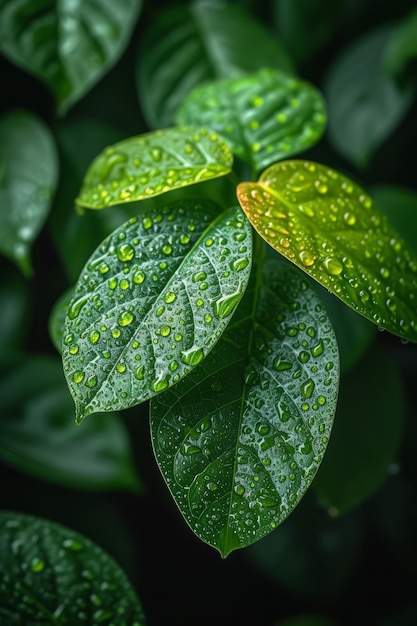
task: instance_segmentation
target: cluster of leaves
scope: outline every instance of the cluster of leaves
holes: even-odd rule
[[[324,95],[295,69],[321,41],[314,39],[290,56],[275,36],[243,8],[232,3],[200,1],[166,9],[148,25],[140,45],[135,81],[147,131],[124,139],[105,129],[87,171],[77,163],[82,181],[70,215],[49,211],[59,202],[58,171],[65,178],[53,131],[29,110],[9,111],[0,120],[0,154],[3,173],[0,190],[0,249],[28,279],[35,273],[30,252],[46,221],[69,279],[48,315],[50,340],[62,357],[63,369],[54,357],[21,357],[0,384],[7,417],[1,423],[1,459],[40,478],[79,488],[140,490],[129,440],[118,413],[150,400],[150,426],[154,455],[167,485],[189,527],[224,557],[267,536],[293,512],[313,481],[317,498],[336,515],[352,509],[381,483],[401,440],[402,415],[376,455],[358,467],[372,466],[359,490],[354,470],[345,477],[344,445],[336,435],[332,454],[325,455],[335,416],[351,410],[342,392],[338,405],[340,375],[357,366],[379,327],[406,342],[417,342],[417,251],[412,230],[415,196],[403,189],[366,189],[351,177],[315,159],[292,157],[312,150],[327,130],[334,149],[362,171],[414,102],[415,12],[394,26],[379,28],[346,51],[329,70]],[[0,49],[10,61],[43,81],[53,93],[57,115],[64,116],[123,55],[142,7],[140,1],[65,3],[59,13],[53,2],[0,3]],[[15,581],[24,572],[26,588],[33,588],[49,567],[74,580],[79,567],[61,548],[79,553],[88,573],[98,548],[66,529],[40,520],[6,512],[1,521],[4,580],[0,595],[8,598],[5,617],[17,602],[22,613],[37,611],[56,621],[73,610],[100,622],[145,623],[139,601],[116,565],[106,561],[90,577],[123,596],[116,616],[91,586],[75,605],[69,597],[57,607],[47,576],[42,599],[17,599]],[[388,401],[375,412],[380,420],[404,402],[396,369],[382,352],[373,381],[384,382]],[[291,4],[276,3],[281,39],[291,52]],[[58,145],[71,147],[71,126],[57,132]],[[375,422],[360,410],[367,403],[356,400],[358,423],[366,419],[371,433]],[[15,349],[11,322],[4,353]],[[351,79],[358,57],[367,59]],[[405,215],[391,212],[400,199]],[[34,534],[23,553],[24,533]],[[362,372],[353,384],[360,394]],[[76,428],[68,388],[75,402]],[[21,413],[22,392],[28,402]],[[15,306],[20,293],[8,299]],[[78,466],[68,463],[73,453]]]

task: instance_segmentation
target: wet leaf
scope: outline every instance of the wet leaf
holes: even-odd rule
[[[241,183],[238,187],[239,201],[254,227],[272,247],[302,269],[353,309],[379,326],[404,339],[417,342],[417,260],[373,200],[349,178],[321,164],[301,161],[287,161],[273,166],[262,174],[257,183]]]
[[[254,72],[266,66],[292,72],[291,61],[277,40],[263,24],[259,22],[241,6],[199,1],[183,6],[166,7],[149,27],[140,43],[136,77],[138,95],[146,118],[151,128],[170,126],[173,122],[176,110],[186,95],[197,85],[210,79],[223,78]]]
[[[219,80],[197,87],[185,98],[176,115],[177,122],[181,124],[197,124],[211,128],[222,135],[230,144],[233,152],[243,160],[248,162],[257,173],[272,163],[308,149],[320,139],[323,133],[326,121],[325,104],[319,91],[307,82],[297,79],[277,70],[265,69],[256,74],[244,77]]]
[[[388,475],[389,466],[397,460],[404,434],[405,416],[405,399],[401,373],[390,355],[380,347],[369,352],[341,382],[339,402],[337,408],[333,435],[324,460],[316,478],[313,488],[320,501],[333,515],[345,514],[365,501],[379,489]],[[369,441],[375,441],[374,445],[369,445]]]
[[[45,357],[30,357],[26,355],[12,369],[8,365],[7,372],[3,372],[0,384],[0,458],[9,465],[41,480],[75,489],[104,490],[125,490],[138,491],[140,483],[135,470],[129,438],[123,423],[117,414],[98,414],[81,429],[74,422],[73,403],[66,384],[59,358]]]
[[[14,110],[0,118],[0,218],[1,222],[0,239],[0,252],[14,261],[27,276],[32,273],[30,254],[31,247],[46,220],[56,188],[58,172],[58,159],[52,135],[42,121],[27,111]]]
[[[12,62],[33,74],[47,84],[55,97],[59,111],[62,115],[93,86],[115,63],[123,53],[130,37],[142,4],[141,0],[120,0],[116,3],[109,0],[84,0],[80,3],[68,0],[25,0],[24,5],[18,0],[9,0],[3,8],[0,23],[0,49]]]
[[[326,449],[336,405],[339,369],[336,339],[324,309],[301,273],[278,259],[265,265],[262,274],[254,275],[232,322],[215,348],[200,366],[176,386],[151,400],[151,430],[156,459],[166,482],[182,514],[194,533],[226,557],[232,551],[252,544],[281,524],[294,509],[311,483]]]
[[[136,405],[177,382],[203,360],[222,334],[245,290],[251,267],[251,228],[239,206],[222,213],[218,205],[207,201],[183,200],[145,210],[114,231],[91,256],[79,278],[66,318],[63,346],[63,362],[68,384],[75,401],[78,422],[92,412],[122,409]]]
[[[79,196],[76,201],[79,206],[92,209],[99,209],[112,205],[135,201],[156,196],[165,192],[203,181],[224,176],[230,172],[233,161],[233,157],[226,143],[214,132],[195,127],[174,127],[126,139],[104,150],[94,161],[88,170]]]
[[[10,511],[0,511],[0,550],[2,557],[0,563],[0,617],[3,624],[78,624],[84,622],[97,624],[111,621],[114,626],[144,626],[146,622],[142,607],[134,589],[126,575],[113,558],[89,539],[65,526],[42,518]]]

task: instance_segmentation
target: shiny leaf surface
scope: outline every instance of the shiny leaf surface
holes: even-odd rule
[[[9,0],[1,10],[0,29],[0,49],[11,61],[33,74],[47,84],[54,95],[60,112],[65,113],[67,109],[84,95],[114,64],[122,54],[129,39],[141,6],[141,0],[81,0],[27,0],[23,3],[18,0]]]
[[[417,342],[417,260],[373,200],[349,178],[321,164],[301,161],[288,161],[273,166],[263,173],[257,183],[241,183],[238,187],[238,195],[241,205],[254,227],[270,245],[355,310],[379,326],[402,338]]]
[[[155,454],[159,467],[184,518],[195,533],[225,557],[234,550],[250,545],[276,528],[294,509],[310,484],[320,464],[330,434],[337,398],[339,366],[336,339],[323,307],[302,274],[278,259],[265,265],[262,274],[254,277],[229,327],[205,361],[176,386],[151,400],[151,428]]]
[[[46,219],[56,187],[58,172],[58,159],[52,135],[43,122],[29,112],[17,110],[7,114],[0,119],[0,251],[15,262],[27,276],[32,273],[30,254],[31,247]]]
[[[176,189],[199,182],[223,176],[230,172],[233,161],[233,157],[226,143],[220,139],[216,133],[198,127],[174,127],[126,139],[104,150],[93,162],[87,172],[80,194],[76,201],[79,206],[92,209],[100,209],[107,206],[145,199]]]
[[[244,77],[219,80],[197,87],[185,98],[176,115],[177,122],[181,124],[197,124],[209,127],[222,135],[230,144],[234,153],[249,163],[257,173],[272,163],[308,149],[321,138],[326,122],[325,104],[319,91],[307,82],[297,79],[277,70],[265,69],[256,74]]]
[[[223,212],[214,203],[185,200],[144,211],[115,230],[91,256],[79,278],[66,318],[63,345],[63,362],[68,384],[75,401],[78,422],[92,412],[129,408],[172,386],[199,364],[221,336],[245,290],[251,267],[251,228],[239,206]]]
[[[67,527],[45,519],[10,511],[0,511],[0,621],[4,624],[79,624],[84,622],[92,624],[111,623],[115,626],[144,626],[146,622],[142,607],[134,589],[124,572],[113,558],[89,539]]]

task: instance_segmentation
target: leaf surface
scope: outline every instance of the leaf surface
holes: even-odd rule
[[[243,77],[219,80],[196,87],[184,100],[177,112],[176,119],[179,124],[197,124],[211,128],[222,135],[230,144],[234,153],[252,166],[257,173],[272,163],[307,149],[316,143],[322,136],[326,121],[325,104],[319,91],[307,82],[297,79],[277,70],[263,69],[256,74]]]
[[[192,127],[173,127],[126,139],[104,150],[93,162],[87,172],[81,191],[76,201],[79,206],[92,209],[99,209],[112,205],[135,201],[156,196],[165,192],[203,181],[223,176],[230,172],[233,161],[233,157],[227,144],[215,133],[202,128]]]
[[[269,66],[289,72],[293,71],[291,61],[275,37],[242,6],[200,1],[184,6],[166,7],[149,27],[140,43],[136,75],[138,95],[146,118],[151,128],[164,127],[173,124],[176,110],[186,95],[199,84],[208,80],[236,76],[257,71],[262,67]]]
[[[295,264],[348,305],[374,323],[398,336],[411,341],[417,342],[417,260],[373,200],[354,182],[340,173],[321,164],[294,160],[274,165],[262,174],[258,182],[241,183],[238,187],[239,202],[256,230],[276,250]]]
[[[114,64],[124,51],[134,26],[142,4],[141,0],[81,0],[28,0],[23,3],[18,0],[9,0],[2,9],[0,24],[0,49],[11,61],[33,74],[47,84],[55,97],[59,112],[63,114],[93,86]]]
[[[21,513],[2,511],[0,515],[0,550],[2,557],[0,563],[0,621],[5,624],[77,624],[84,622],[94,624],[111,623],[115,626],[144,626],[146,622],[142,607],[134,589],[124,572],[112,557],[90,540],[69,528],[55,522]]]
[[[210,351],[226,327],[246,287],[251,267],[251,228],[239,206],[222,213],[219,206],[211,202],[184,200],[145,210],[114,231],[92,255],[82,272],[69,307],[64,329],[63,362],[68,384],[75,401],[78,422],[91,412],[123,409],[138,404],[174,384],[191,371]]]
[[[176,386],[151,400],[151,432],[156,459],[166,482],[182,514],[194,533],[226,557],[231,551],[250,545],[272,531],[293,511],[313,479],[327,445],[336,404],[339,369],[336,339],[324,309],[300,272],[279,260],[265,265],[262,275],[254,277],[231,323],[215,348],[198,368]]]
[[[0,251],[15,262],[27,276],[32,273],[30,254],[31,247],[46,220],[56,188],[58,173],[58,159],[52,135],[44,123],[32,114],[25,111],[13,110],[0,119]]]

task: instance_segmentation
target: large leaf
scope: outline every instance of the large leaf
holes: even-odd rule
[[[195,533],[225,557],[234,550],[250,545],[277,527],[294,509],[312,481],[322,459],[330,433],[337,398],[339,365],[336,339],[323,307],[300,273],[278,259],[264,266],[263,274],[255,276],[242,301],[231,324],[215,348],[202,364],[176,386],[151,400],[151,429],[156,459],[169,488],[184,518]]]
[[[271,246],[302,269],[353,309],[379,326],[405,339],[417,342],[417,260],[372,199],[349,178],[321,164],[296,160],[276,164],[263,173],[257,182],[241,183],[237,189],[240,203],[254,227]]]
[[[58,166],[57,154],[51,133],[41,120],[27,111],[12,111],[4,116],[0,121],[0,251],[17,263],[27,276],[32,272],[30,253],[31,246],[45,222],[57,184]]]
[[[67,109],[84,95],[114,64],[124,51],[136,21],[142,3],[141,0],[119,0],[115,3],[111,0],[28,0],[24,2],[17,0],[2,2],[0,18],[0,49],[10,60],[36,76],[46,83],[54,95],[60,112],[65,113]]]
[[[389,136],[405,115],[412,103],[415,90],[411,84],[400,87],[397,83],[384,69],[384,56],[395,28],[384,26],[368,33],[351,44],[331,65],[326,77],[324,90],[328,107],[329,125],[329,139],[338,152],[358,166],[365,167],[374,153]]]
[[[115,230],[91,256],[79,278],[67,315],[63,343],[63,363],[68,383],[76,404],[77,421],[93,412],[127,408],[137,404],[177,382],[205,357],[220,337],[245,290],[251,267],[251,227],[240,208],[234,207],[222,213],[215,203],[184,200],[144,211]]]
[[[107,206],[129,202],[152,197],[166,192],[199,182],[223,176],[230,172],[233,161],[233,157],[226,143],[214,132],[195,127],[174,127],[129,138],[105,149],[94,161],[87,172],[80,194],[76,201],[79,206],[94,209],[100,209]]]
[[[177,122],[181,124],[198,124],[209,127],[223,135],[230,144],[234,153],[249,163],[256,172],[281,159],[306,150],[317,142],[322,136],[326,122],[325,105],[320,92],[309,83],[297,79],[277,70],[264,69],[256,74],[244,77],[219,80],[197,87],[185,98],[176,115]]]
[[[113,558],[90,540],[69,528],[48,520],[15,512],[1,511],[0,516],[0,622],[5,625],[63,625],[87,623],[92,624],[110,623],[116,626],[143,626],[147,623],[139,599],[126,575]]]
[[[292,68],[290,60],[276,39],[268,30],[241,6],[224,4],[220,5],[209,1],[198,1],[188,5],[165,8],[147,30],[140,44],[137,69],[137,81],[138,95],[146,118],[151,128],[168,126],[173,123],[175,111],[188,93],[200,83],[212,79],[229,77],[254,72],[265,66],[271,66],[291,73]]]
[[[333,515],[344,514],[365,501],[379,488],[387,477],[389,466],[397,460],[404,433],[405,413],[404,393],[400,372],[391,356],[381,349],[368,352],[347,377],[342,378],[333,434],[325,458],[316,478],[313,488],[320,501]],[[370,446],[369,441],[375,441],[374,445]]]
[[[0,458],[8,464],[42,480],[77,489],[102,490],[126,489],[137,491],[140,485],[134,466],[132,452],[127,432],[119,416],[115,414],[98,414],[81,429],[74,424],[73,405],[62,370],[60,358],[44,357],[26,357],[10,371],[10,365],[0,381]]]

